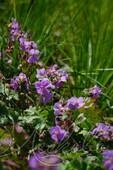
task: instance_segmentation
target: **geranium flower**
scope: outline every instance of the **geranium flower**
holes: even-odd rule
[[[77,97],[71,97],[68,101],[67,105],[69,109],[78,109],[84,105],[86,103],[83,103],[83,99],[84,101],[83,97],[75,98]]]
[[[106,150],[103,152],[104,160],[103,162],[105,167],[109,170],[113,170],[113,150]]]
[[[50,130],[51,138],[57,142],[55,143],[58,143],[64,139],[67,133],[66,131],[60,128],[60,126],[54,126],[56,127],[52,127]]]

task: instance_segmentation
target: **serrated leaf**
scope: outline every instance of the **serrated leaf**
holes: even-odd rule
[[[25,112],[27,112],[28,115],[33,115],[38,112],[40,111],[37,111],[36,107],[34,107],[30,106],[29,109],[26,109]]]
[[[34,119],[38,119],[40,117],[36,116],[27,116],[23,117],[19,117],[19,120],[22,120],[22,122],[27,123],[29,123],[33,121]]]

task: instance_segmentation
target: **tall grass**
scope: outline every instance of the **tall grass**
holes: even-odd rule
[[[0,16],[1,26],[0,33],[3,34],[2,28],[4,24],[8,23],[11,17],[16,17],[19,22],[21,23],[24,30],[28,30],[32,36],[33,39],[38,43],[41,54],[41,60],[49,65],[56,63],[62,66],[64,66],[73,77],[71,81],[71,89],[73,94],[78,92],[79,93],[82,88],[90,87],[96,84],[101,87],[106,89],[106,96],[113,97],[113,87],[112,89],[113,81],[113,30],[113,5],[112,0],[73,0],[62,0],[58,1],[48,0],[13,0],[9,1],[5,0],[0,2]]]

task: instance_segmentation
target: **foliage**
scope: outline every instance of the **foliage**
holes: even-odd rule
[[[106,1],[102,0],[94,1],[96,0],[69,0],[65,1],[41,0],[14,0],[10,1],[6,0],[0,0],[0,20],[1,24],[0,33],[0,97],[0,165],[1,169],[24,169],[22,170],[34,169],[29,161],[37,162],[35,169],[43,168],[53,170],[56,168],[63,170],[85,170],[109,169],[104,162],[103,150],[112,150],[113,120],[112,116],[113,106],[113,91],[112,84],[113,86],[112,49],[112,34],[113,4],[111,0]],[[35,47],[26,45],[29,42],[37,43],[39,52],[37,61],[32,63],[28,61],[29,57],[34,57],[30,50],[37,52]],[[59,158],[62,162],[54,163],[56,167],[42,163],[48,163],[49,160],[52,165],[51,158],[43,159],[44,155],[49,156],[54,155]],[[12,23],[12,18],[16,18],[20,27],[13,30]],[[38,160],[34,160],[38,153],[42,153],[41,162]],[[11,30],[16,31],[16,39],[12,40]],[[24,43],[20,43],[20,37],[24,39]],[[110,167],[113,164],[112,159],[108,158],[111,162]],[[40,70],[45,68],[43,75]],[[93,97],[94,93],[96,93],[97,97]],[[17,34],[21,35],[18,38]]]

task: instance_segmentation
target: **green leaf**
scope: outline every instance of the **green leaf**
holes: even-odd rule
[[[77,152],[75,153],[70,153],[72,154],[68,153],[67,155],[63,155],[62,158],[71,160],[75,159],[74,160],[79,158],[80,157],[84,155],[86,155],[87,152]]]
[[[4,84],[0,82],[0,93],[4,93],[4,88],[5,88]]]
[[[41,115],[44,116],[48,116],[49,112],[47,110],[43,110],[45,111],[41,112]]]
[[[19,100],[18,93],[11,89],[4,87],[6,86],[2,83],[0,83],[0,93],[3,93],[1,94],[6,95],[6,99],[9,100],[13,99],[18,100]]]
[[[94,156],[87,156],[84,160],[87,164],[91,164],[95,162],[99,161],[98,157]]]

